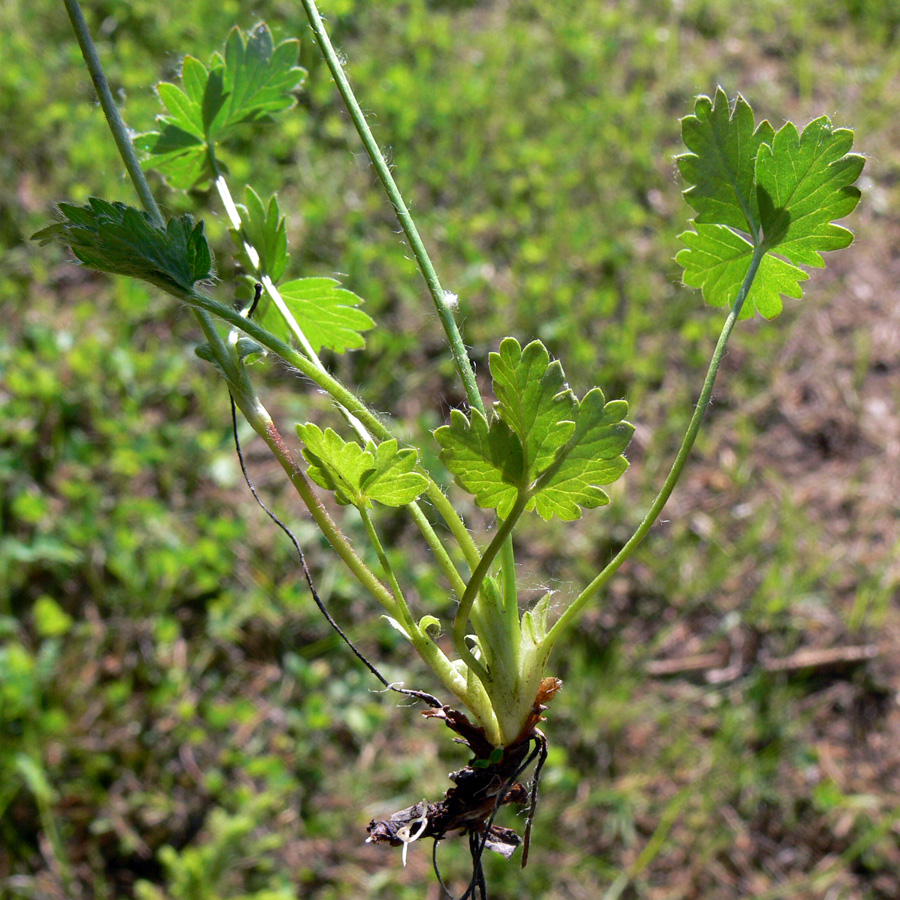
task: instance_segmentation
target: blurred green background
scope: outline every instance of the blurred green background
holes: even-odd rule
[[[528,524],[518,544],[523,583],[568,594],[605,563],[635,526],[663,477],[688,419],[722,317],[679,283],[676,240],[689,215],[673,161],[696,93],[743,92],[759,117],[803,123],[824,112],[857,130],[857,149],[868,156],[854,244],[809,280],[805,298],[773,323],[748,322],[735,337],[696,456],[660,523],[550,667],[565,683],[545,723],[551,746],[528,868],[489,859],[492,898],[895,898],[900,896],[900,347],[900,6],[880,0],[679,0],[382,0],[323,0],[321,9],[448,288],[460,294],[462,328],[480,374],[502,336],[540,337],[561,360],[578,394],[594,384],[632,403],[632,467],[607,507],[573,524]],[[59,2],[0,1],[0,897],[168,900],[440,898],[425,847],[412,846],[406,870],[396,852],[363,844],[367,820],[442,792],[465,758],[438,726],[383,693],[316,615],[289,544],[248,497],[233,454],[226,392],[194,352],[196,325],[167,295],[73,267],[60,249],[28,243],[59,200],[134,200]],[[207,58],[235,23],[246,29],[265,17],[277,38],[299,36],[308,77],[295,111],[227,157],[236,193],[248,179],[261,195],[276,190],[289,217],[291,276],[338,273],[380,323],[364,352],[331,361],[339,374],[413,436],[435,427],[461,398],[435,316],[296,4],[279,0],[173,3],[89,1],[84,8],[129,126],[147,131],[159,109],[152,85],[176,77],[182,53]],[[389,676],[428,691],[438,689],[322,545],[260,445],[244,435],[255,483],[302,540],[327,604]],[[164,208],[204,215],[218,254],[220,300],[229,297],[229,239],[213,194],[178,195],[153,181]],[[266,383],[285,433],[324,401],[291,374],[271,370]],[[399,566],[429,585],[416,536],[401,518],[386,521]],[[443,874],[462,893],[467,865],[462,841],[441,845]],[[836,647],[873,660],[836,665],[824,653]],[[438,578],[422,610],[449,605]]]

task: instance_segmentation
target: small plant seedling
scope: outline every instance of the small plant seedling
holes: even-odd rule
[[[369,826],[369,842],[404,846],[423,837],[469,836],[474,876],[464,896],[487,896],[480,859],[485,847],[511,857],[522,838],[494,822],[498,808],[507,803],[528,804],[523,865],[547,743],[538,725],[561,682],[546,672],[552,651],[646,535],[671,495],[698,434],[728,339],[740,318],[778,316],[784,296],[800,299],[808,267],[823,267],[822,253],[849,246],[853,234],[835,222],[855,209],[863,157],[851,153],[853,134],[822,116],[800,131],[790,121],[777,131],[766,121],[756,123],[749,103],[717,89],[713,97],[701,96],[681,127],[687,151],[677,159],[694,215],[677,256],[687,286],[698,288],[709,305],[728,310],[690,423],[670,472],[639,526],[614,559],[564,607],[551,613],[549,592],[529,609],[520,609],[512,532],[525,514],[571,521],[610,502],[605,489],[623,475],[632,431],[624,399],[607,399],[599,386],[577,396],[542,342],[502,338],[489,358],[493,404],[482,399],[455,320],[455,302],[445,293],[396,184],[363,116],[313,1],[303,0],[312,30],[418,262],[447,338],[468,403],[433,433],[441,461],[459,488],[497,519],[489,542],[480,546],[414,446],[403,444],[371,409],[324,367],[319,354],[360,349],[374,324],[357,296],[330,278],[286,277],[290,264],[285,218],[275,195],[263,199],[248,184],[239,205],[233,198],[220,157],[232,138],[289,112],[305,73],[296,64],[299,44],[292,39],[275,44],[266,25],[231,32],[222,51],[205,62],[185,56],[179,84],[161,83],[157,90],[165,109],[157,129],[131,140],[114,104],[76,1],[65,1],[103,107],[145,209],[94,199],[84,206],[59,204],[59,220],[36,234],[38,240],[64,243],[88,268],[144,280],[174,296],[195,314],[206,338],[196,352],[218,370],[240,411],[273,452],[321,532],[388,621],[415,649],[455,703],[445,705],[428,693],[404,690],[429,704],[424,715],[442,720],[474,754],[442,801],[418,803]],[[185,190],[212,183],[221,199],[244,276],[236,289],[242,310],[214,298],[213,262],[203,224],[186,215],[162,219],[134,150],[174,188]],[[281,359],[330,395],[336,412],[330,424],[298,423],[298,452],[292,451],[256,391],[251,364],[265,358]],[[432,609],[413,608],[382,540],[379,513],[382,506],[405,510],[419,529],[454,602]],[[380,564],[369,568],[319,498],[324,491],[361,523]],[[530,791],[518,781],[530,764],[537,763]]]

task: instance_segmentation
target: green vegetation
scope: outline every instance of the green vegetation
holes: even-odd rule
[[[42,116],[27,113],[35,83],[68,85],[65,22],[36,34],[55,11],[4,9],[3,48],[16,141],[3,158],[24,162],[29,141],[41,151],[15,174],[3,221],[3,298],[13,313],[2,365],[3,613],[2,846],[3,889],[35,897],[59,887],[69,896],[416,896],[422,865],[361,881],[356,842],[345,839],[380,780],[384,795],[440,790],[440,773],[461,763],[448,747],[430,786],[414,758],[422,733],[406,712],[366,693],[367,679],[312,615],[288,547],[248,510],[229,448],[227,401],[191,358],[191,323],[149,291],[54,267],[22,244],[58,195],[82,204],[90,193],[131,202],[100,124],[60,88]],[[329,10],[380,136],[390,136],[398,178],[417,181],[413,206],[424,235],[436,235],[442,276],[463,298],[465,336],[482,376],[499,336],[513,330],[522,349],[535,334],[564,359],[576,395],[598,380],[611,398],[627,393],[657,429],[637,446],[628,502],[614,489],[603,538],[573,525],[527,526],[519,545],[537,599],[545,577],[558,589],[589,577],[620,549],[661,478],[654,471],[685,424],[711,334],[664,262],[684,214],[670,176],[674,116],[689,112],[688,95],[721,81],[754,97],[750,74],[761,53],[784,79],[766,114],[850,108],[850,88],[808,71],[820,43],[853,25],[840,59],[861,61],[876,46],[884,66],[855,76],[870,102],[854,110],[875,129],[892,71],[894,26],[879,8],[810,9],[815,28],[772,5],[722,22],[700,4],[633,17],[625,7],[561,10],[537,2],[506,9],[423,3]],[[753,403],[783,364],[765,332],[750,331],[732,353],[749,358],[750,381],[724,385],[696,477],[664,538],[649,544],[600,612],[589,617],[559,664],[567,686],[554,703],[551,753],[531,864],[524,874],[490,869],[501,891],[567,896],[573,883],[652,896],[666,880],[700,891],[749,836],[733,895],[766,891],[765,842],[802,848],[783,863],[794,897],[845,884],[890,896],[895,810],[886,791],[843,779],[833,763],[837,733],[818,734],[827,704],[843,703],[849,724],[859,703],[889,737],[882,705],[893,675],[863,670],[836,686],[775,674],[754,662],[884,625],[892,611],[891,528],[878,532],[883,554],[851,549],[837,562],[815,531],[834,524],[789,487],[770,457],[760,502],[757,448],[790,405]],[[228,156],[233,184],[249,180],[245,159],[272,159],[254,173],[240,218],[266,237],[266,265],[286,264],[279,234],[291,235],[290,273],[316,281],[346,320],[360,295],[381,327],[369,334],[367,353],[326,360],[346,382],[362,384],[371,407],[401,411],[413,438],[440,423],[431,398],[464,399],[367,172],[345,156],[350,136],[317,57],[304,41],[302,111]],[[189,48],[206,59],[240,11],[194,9],[210,44],[201,48],[188,20],[155,23],[156,9],[131,4],[128,14],[154,29],[106,19],[111,80],[128,88],[128,122],[150,128],[159,45]],[[707,688],[648,680],[642,662],[720,645],[726,635],[765,642],[738,677]],[[286,513],[313,559],[324,600],[344,623],[367,621],[355,587],[316,547],[314,534],[296,511]],[[390,567],[449,604],[446,588],[425,570],[420,540],[390,513]],[[165,209],[202,213],[220,262],[228,235],[202,207],[214,199],[201,190],[186,201],[164,193]],[[327,413],[327,403],[292,384],[274,402],[300,421]],[[355,633],[378,659],[405,660],[393,631]],[[861,469],[827,422],[817,431],[795,415],[797,434],[838,442],[822,452]],[[189,273],[165,271],[165,284],[185,288],[204,267],[201,253]],[[273,8],[260,10],[286,36],[295,33]],[[425,687],[421,671],[391,672],[411,686]],[[257,480],[271,490],[277,483],[256,456]],[[779,56],[773,28],[798,46]],[[673,77],[665,63],[701,61]],[[859,390],[870,371],[853,360]],[[886,351],[867,348],[873,372]],[[362,561],[373,571],[383,562],[374,551]],[[839,860],[813,872],[818,854]],[[277,205],[258,201],[283,185]],[[340,762],[363,751],[361,769]],[[757,40],[740,46],[738,24]],[[821,843],[840,821],[844,836]],[[716,502],[735,516],[710,515]]]

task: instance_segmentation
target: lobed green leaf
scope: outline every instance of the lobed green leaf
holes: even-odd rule
[[[119,202],[111,203],[92,197],[86,206],[58,205],[62,220],[39,231],[33,237],[43,243],[56,241],[70,247],[75,256],[87,267],[108,273],[126,275],[152,283],[181,298],[191,290],[196,282],[210,278],[212,274],[212,260],[202,221],[195,223],[192,216],[187,214],[169,219],[165,229],[158,227],[147,213]]]
[[[245,125],[268,120],[295,105],[293,93],[307,73],[296,65],[300,42],[290,38],[275,45],[266,23],[259,23],[245,35],[239,28],[234,28],[226,41],[224,55],[214,53],[207,66],[189,55],[184,58],[181,75],[182,87],[166,82],[157,85],[157,92],[167,111],[158,117],[162,130],[137,136],[133,143],[145,156],[143,166],[157,169],[175,188],[188,189],[215,176],[208,149],[235,136]]]
[[[314,424],[297,425],[297,432],[304,444],[303,453],[310,465],[308,472],[310,478],[321,487],[334,492],[336,501],[343,505],[353,505],[359,508],[371,506],[373,501],[392,507],[405,506],[414,501],[427,487],[427,478],[414,470],[418,461],[416,450],[406,448],[400,449],[396,440],[389,440],[376,445],[370,441],[364,449],[359,443],[344,440],[330,428],[323,431]]]
[[[745,319],[756,311],[770,319],[782,311],[781,295],[801,298],[801,284],[809,275],[797,266],[825,266],[820,253],[848,246],[853,233],[833,222],[851,213],[859,201],[859,191],[853,185],[863,169],[863,157],[849,152],[854,138],[850,129],[834,128],[827,117],[817,118],[801,132],[789,122],[776,133],[766,121],[754,128],[752,109],[741,96],[731,106],[720,87],[714,98],[698,97],[694,114],[682,120],[684,141],[690,152],[677,158],[679,167],[688,184],[684,197],[698,213],[690,230],[680,236],[686,247],[676,255],[687,285],[700,288],[706,301],[715,307],[733,304],[747,275],[755,249],[764,254],[740,315]]]
[[[606,402],[599,388],[592,389],[580,403],[566,384],[560,363],[551,361],[545,347],[535,340],[523,350],[516,340],[507,337],[501,344],[500,352],[490,355],[496,402],[491,421],[474,409],[469,417],[457,410],[452,411],[449,424],[436,429],[435,436],[442,448],[440,457],[459,485],[474,496],[479,506],[496,509],[501,518],[508,516],[517,501],[524,500],[524,509],[533,510],[546,519],[556,516],[567,521],[580,517],[582,509],[597,507],[610,501],[601,487],[617,479],[628,466],[622,454],[634,431],[624,419],[628,405],[623,401]]]
[[[634,432],[634,427],[624,420],[628,406],[624,400],[605,402],[602,390],[594,387],[578,405],[574,431],[567,446],[559,455],[559,464],[548,478],[540,484],[534,498],[534,509],[547,521],[554,515],[567,522],[581,517],[581,509],[589,509],[608,504],[610,499],[600,486],[612,483],[624,473],[628,465],[623,453]]]

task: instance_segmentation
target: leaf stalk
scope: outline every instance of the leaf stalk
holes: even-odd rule
[[[728,342],[753,283],[766,249],[760,244],[756,244],[748,269],[737,296],[720,333],[695,409],[676,457],[663,485],[636,531],[611,561],[584,589],[565,610],[549,631],[544,641],[546,648],[550,649],[568,627],[574,623],[581,611],[632,554],[647,534],[662,511],[679,479],[693,447],[711,398],[718,371]]]

